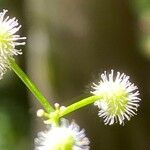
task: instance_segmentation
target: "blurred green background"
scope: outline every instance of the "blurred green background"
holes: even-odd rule
[[[91,0],[24,0],[0,0],[0,5],[1,11],[4,8],[9,10],[8,15],[17,17],[22,27],[20,34],[28,37],[26,47],[19,47],[23,49],[24,55],[17,58],[18,63],[27,73],[51,103],[58,102],[62,105],[68,105],[81,98],[89,96],[90,87],[92,82],[98,80],[101,73],[105,70],[113,69],[117,71],[123,72],[131,76],[131,81],[138,85],[141,95],[142,102],[137,115],[123,126],[116,125],[110,126],[105,126],[102,119],[97,116],[98,109],[93,106],[87,107],[72,114],[67,116],[70,120],[74,118],[81,127],[86,129],[87,136],[91,139],[91,150],[150,150],[150,119],[149,115],[150,111],[150,0]],[[34,138],[38,132],[44,128],[40,119],[36,117],[36,110],[41,107],[24,85],[12,71],[8,71],[3,80],[0,81],[0,150],[33,150]]]

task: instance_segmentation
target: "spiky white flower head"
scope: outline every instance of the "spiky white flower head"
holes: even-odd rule
[[[39,132],[38,134],[38,138],[35,139],[35,150],[88,150],[90,149],[89,144],[90,143],[88,139],[85,134],[85,130],[84,129],[80,130],[80,127],[74,122],[73,121],[70,125],[66,119],[61,121],[61,125],[59,126],[52,126],[47,130],[43,132]]]
[[[22,51],[17,49],[16,50],[16,46],[23,45],[25,45],[25,42],[21,42],[18,40],[23,40],[27,38],[25,37],[19,37],[21,36],[16,34],[16,33],[21,27],[21,25],[19,25],[18,21],[15,17],[10,19],[9,16],[6,16],[5,18],[5,14],[9,11],[4,9],[1,13],[0,11],[0,77],[1,79],[4,73],[5,75],[6,70],[11,67],[9,67],[8,60],[9,58],[13,58],[14,55],[18,55],[22,54]]]
[[[5,59],[2,59],[4,58],[0,56],[0,79],[2,79],[3,75],[4,75],[8,68],[10,68],[9,65]]]
[[[97,105],[99,109],[100,109],[98,114],[99,116],[104,118],[104,123],[107,124],[111,125],[115,123],[119,122],[119,124],[124,124],[124,121],[125,119],[130,120],[131,117],[135,115],[136,115],[137,107],[138,109],[140,98],[137,96],[139,96],[139,92],[137,86],[136,86],[129,81],[129,76],[127,76],[123,73],[117,72],[116,77],[114,76],[114,72],[115,71],[111,70],[111,73],[107,75],[106,71],[101,75],[101,79],[99,83],[97,84],[94,83],[94,86],[92,87],[94,90],[90,92],[94,94],[94,95],[98,95],[103,98],[98,100],[93,104],[96,105]]]

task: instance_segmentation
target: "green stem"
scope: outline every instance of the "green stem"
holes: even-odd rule
[[[62,117],[78,109],[90,104],[95,102],[95,101],[100,99],[102,97],[98,96],[93,96],[86,98],[71,105],[67,107],[60,113],[60,117]]]
[[[41,104],[45,110],[49,113],[52,111],[54,111],[53,107],[49,104],[48,100],[44,97],[38,89],[31,81],[27,76],[22,70],[16,63],[15,60],[11,59],[9,59],[10,66],[12,69],[24,83],[29,89]]]

